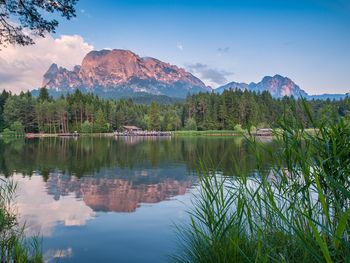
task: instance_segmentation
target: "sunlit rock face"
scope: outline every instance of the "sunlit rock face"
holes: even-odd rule
[[[140,203],[157,203],[178,195],[183,195],[186,193],[187,189],[191,187],[193,183],[191,180],[181,181],[170,179],[151,184],[135,184],[128,180],[112,178],[103,178],[85,177],[78,180],[74,177],[54,176],[49,178],[47,183],[48,187],[48,193],[54,196],[54,199],[59,200],[63,196],[75,193],[76,197],[82,199],[84,203],[95,211],[134,212],[140,205]]]
[[[189,93],[193,93],[201,91],[210,91],[211,89],[200,80],[185,70],[153,58],[142,58],[130,51],[115,49],[113,50],[90,51],[83,59],[81,66],[77,66],[71,71],[53,64],[45,74],[43,80],[43,85],[50,89],[65,90],[80,88],[84,88],[93,91],[97,88],[107,90],[138,92],[144,92],[154,94],[181,97],[185,96]]]
[[[297,98],[302,97],[308,97],[308,94],[297,85],[290,79],[277,74],[273,77],[269,76],[265,76],[260,82],[256,83],[253,82],[249,84],[243,83],[232,82],[220,87],[215,90],[217,93],[221,93],[225,90],[230,90],[228,89],[236,90],[236,89],[244,91],[245,90],[254,91],[258,93],[262,93],[264,91],[268,91],[272,96],[276,98],[280,98],[286,96],[293,96]]]
[[[274,77],[267,76],[262,79],[262,81],[256,84],[254,83],[249,84],[250,89],[256,91],[261,92],[266,90],[269,91],[272,96],[275,97],[291,96],[298,97],[306,97],[307,95],[305,91],[303,90],[290,79],[286,77],[279,75],[272,76]]]

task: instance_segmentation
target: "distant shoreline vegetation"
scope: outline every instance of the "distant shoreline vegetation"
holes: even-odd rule
[[[78,90],[71,94],[53,99],[46,88],[42,88],[36,98],[30,92],[14,95],[9,92],[3,91],[0,96],[0,131],[3,137],[20,137],[27,133],[57,134],[78,132],[83,134],[106,133],[111,133],[117,130],[121,130],[123,125],[134,125],[144,130],[167,131],[175,131],[177,135],[192,135],[215,134],[244,133],[248,130],[253,130],[259,128],[276,127],[276,122],[283,117],[287,118],[297,114],[297,118],[302,121],[304,126],[310,128],[314,128],[302,108],[302,100],[289,97],[278,99],[273,98],[268,92],[257,93],[248,91],[234,90],[226,90],[222,94],[210,93],[200,93],[187,96],[186,100],[173,102],[151,102],[147,99],[146,103],[137,103],[132,99],[106,100],[90,93],[84,94]],[[339,117],[350,116],[350,99],[348,97],[340,100],[316,100],[306,101],[312,115],[317,120],[331,120],[336,121]]]

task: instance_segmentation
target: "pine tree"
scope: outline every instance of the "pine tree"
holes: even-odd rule
[[[160,118],[159,111],[157,103],[153,102],[152,103],[149,110],[149,124],[148,126],[150,130],[160,130]]]
[[[107,132],[108,130],[108,126],[107,121],[103,112],[102,109],[99,109],[96,115],[96,120],[94,124],[94,132],[101,133]]]

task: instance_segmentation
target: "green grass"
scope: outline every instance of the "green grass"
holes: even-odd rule
[[[23,228],[18,224],[16,210],[13,204],[13,197],[17,186],[10,180],[0,178],[0,262],[16,262],[20,263],[29,262],[38,263],[43,261],[41,249],[41,243],[37,237],[31,238],[26,238],[23,232]]]
[[[236,177],[223,177],[208,169],[204,163],[199,168],[201,173],[199,193],[193,200],[194,208],[190,211],[191,223],[186,226],[180,225],[177,229],[179,244],[179,251],[171,257],[176,262],[319,262],[350,262],[350,178],[350,120],[342,118],[336,123],[326,122],[318,123],[313,120],[307,108],[304,107],[316,129],[312,132],[305,130],[302,123],[295,119],[285,119],[280,122],[280,128],[275,140],[280,144],[280,150],[271,151],[262,144],[256,142],[254,138],[250,138],[250,146],[254,148],[257,162],[256,171],[254,175],[236,171]],[[263,170],[262,155],[268,155],[276,161],[270,171]]]

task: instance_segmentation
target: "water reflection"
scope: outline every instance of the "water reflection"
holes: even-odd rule
[[[192,180],[189,178],[182,180],[176,180],[168,178],[152,184],[138,183],[134,181],[125,179],[105,177],[101,178],[91,177],[84,177],[79,179],[72,177],[61,175],[50,176],[47,182],[48,194],[52,195],[55,200],[59,200],[62,196],[66,196],[73,193],[77,198],[81,198],[85,204],[95,211],[100,211],[107,212],[111,211],[116,212],[133,212],[142,203],[157,203],[175,196],[185,194],[188,188],[192,187]],[[138,171],[136,176],[148,176],[149,170]]]
[[[248,171],[255,167],[255,160],[246,142],[241,138],[117,138],[95,138],[85,137],[76,139],[60,138],[31,139],[7,141],[0,140],[0,174],[7,177],[13,177],[18,183],[18,191],[17,206],[22,222],[26,222],[27,233],[34,235],[40,233],[43,237],[45,259],[72,262],[115,262],[117,258],[119,262],[162,262],[167,261],[164,257],[174,250],[175,244],[173,223],[186,220],[185,211],[190,203],[190,192],[196,184],[196,171],[202,161],[208,169],[217,171],[224,175],[233,175],[234,167]],[[266,159],[265,162],[268,167],[271,160]],[[272,141],[267,147],[274,147]]]
[[[49,174],[58,170],[65,174],[81,177],[94,175],[104,169],[125,168],[131,169],[158,168],[167,167],[178,164],[185,166],[188,172],[195,172],[201,162],[205,162],[209,169],[220,170],[225,175],[232,175],[234,163],[248,170],[253,169],[255,160],[246,141],[239,137],[235,138],[167,138],[159,139],[140,137],[113,139],[115,138],[94,138],[86,137],[75,140],[67,138],[50,138],[23,140],[17,140],[10,142],[0,141],[0,173],[9,176],[15,171],[31,176],[35,171],[47,179]],[[183,177],[184,173],[170,176]],[[273,148],[273,142],[269,143]],[[267,164],[272,160],[266,160]],[[128,140],[133,140],[132,144]]]
[[[26,225],[26,233],[29,235],[38,235],[51,236],[54,228],[57,224],[62,224],[65,226],[80,226],[86,224],[87,221],[95,217],[95,213],[92,208],[87,206],[82,199],[78,199],[74,195],[70,194],[63,196],[59,200],[55,200],[52,195],[47,193],[47,186],[40,176],[33,176],[29,179],[18,174],[14,174],[14,179],[18,184],[17,196],[15,203],[20,215],[20,219],[21,223]]]

